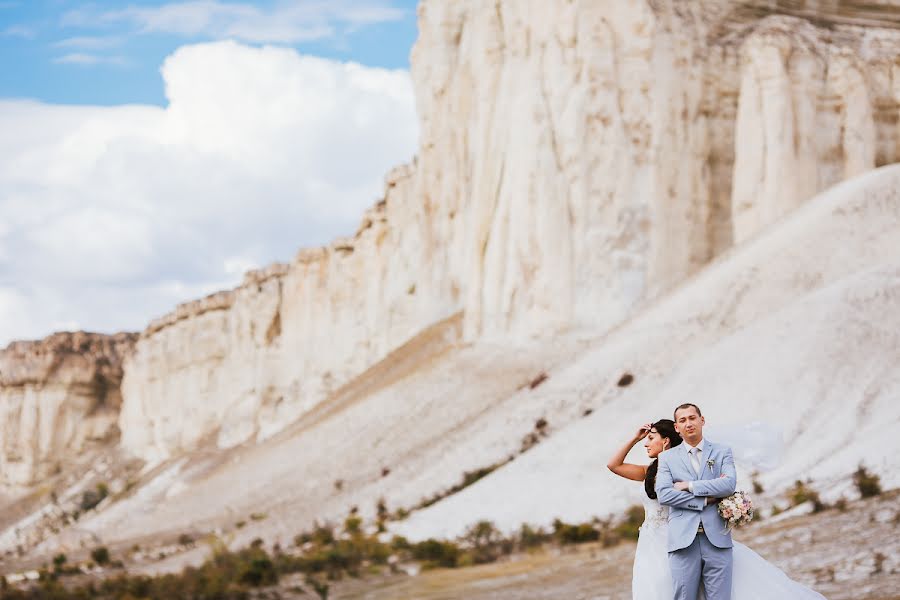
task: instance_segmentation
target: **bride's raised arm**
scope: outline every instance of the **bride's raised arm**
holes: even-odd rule
[[[645,424],[640,427],[629,442],[622,446],[610,459],[607,465],[608,469],[614,473],[626,479],[637,481],[643,481],[646,475],[647,466],[627,463],[624,462],[626,456],[636,444],[647,436],[651,428],[651,424]]]

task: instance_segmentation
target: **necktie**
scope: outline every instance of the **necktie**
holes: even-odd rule
[[[691,463],[697,477],[699,477],[701,472],[700,467],[700,460],[699,456],[701,452],[699,448],[693,448],[690,450],[691,458]]]

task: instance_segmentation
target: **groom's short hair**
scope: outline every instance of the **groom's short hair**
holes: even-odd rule
[[[692,403],[685,403],[678,406],[675,410],[673,414],[673,420],[677,421],[677,412],[680,410],[689,408],[693,407],[696,410],[698,417],[701,417],[702,415],[700,408],[696,405]]]

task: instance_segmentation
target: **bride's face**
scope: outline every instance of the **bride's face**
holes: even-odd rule
[[[644,447],[645,446],[647,453],[650,458],[656,458],[658,455],[669,447],[669,440],[663,437],[657,432],[655,428],[652,428],[645,439]]]

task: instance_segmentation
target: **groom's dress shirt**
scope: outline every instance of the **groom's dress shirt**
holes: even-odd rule
[[[702,455],[704,442],[702,439],[696,447],[691,446],[685,442],[686,446],[687,446],[691,464],[697,477],[701,476],[702,468]],[[693,493],[693,482],[689,480],[688,485],[689,492]]]

